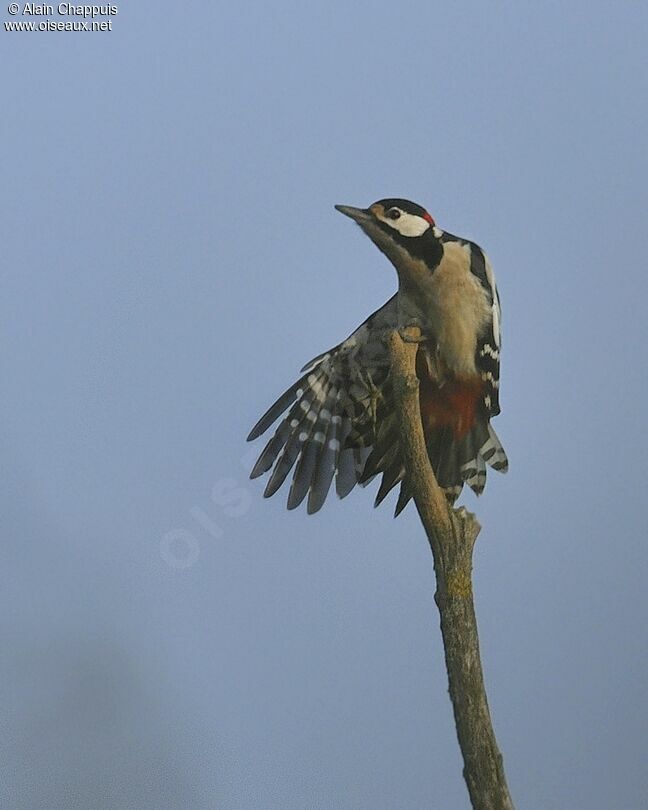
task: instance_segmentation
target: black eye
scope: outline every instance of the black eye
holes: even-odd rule
[[[387,217],[393,220],[397,220],[401,215],[401,211],[397,208],[391,208],[387,213]]]

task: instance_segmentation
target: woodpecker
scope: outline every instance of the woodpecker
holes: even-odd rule
[[[308,496],[307,513],[317,512],[324,503],[334,476],[337,495],[343,499],[357,484],[364,485],[379,474],[383,476],[374,504],[378,505],[395,485],[401,485],[394,515],[398,515],[411,499],[411,487],[404,467],[392,390],[387,338],[393,330],[416,325],[422,330],[416,357],[421,416],[428,453],[433,470],[450,503],[454,503],[465,483],[479,496],[486,483],[486,464],[503,473],[509,468],[506,454],[489,420],[499,413],[500,304],[493,271],[484,251],[473,242],[441,230],[424,207],[403,199],[391,198],[378,201],[366,209],[338,205],[334,208],[354,221],[394,265],[398,276],[398,292],[341,343],[303,366],[303,375],[267,410],[249,434],[248,441],[256,439],[287,411],[253,468],[251,479],[272,470],[263,496],[274,495],[294,467],[287,505],[293,510]]]

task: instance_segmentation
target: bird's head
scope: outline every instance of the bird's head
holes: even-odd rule
[[[383,252],[388,256],[397,269],[408,259],[422,259],[433,266],[437,263],[441,252],[440,237],[442,233],[436,226],[433,218],[422,206],[407,200],[396,198],[388,198],[375,202],[366,209],[342,205],[334,206],[337,210],[354,220],[377,246]]]

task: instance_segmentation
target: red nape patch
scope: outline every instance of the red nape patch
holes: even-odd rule
[[[451,428],[456,439],[460,439],[469,433],[475,423],[479,406],[482,400],[484,388],[484,382],[480,379],[472,381],[455,381],[447,382],[440,388],[429,381],[421,381],[420,394],[420,407],[425,433],[445,427]]]
[[[426,211],[424,215],[423,214],[423,218],[433,226],[435,225],[435,222],[431,215]]]

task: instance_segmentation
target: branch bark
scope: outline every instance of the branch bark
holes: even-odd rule
[[[392,378],[396,403],[400,413],[401,442],[407,475],[411,483],[415,504],[428,537],[433,556],[437,587],[435,601],[439,610],[449,687],[458,738],[464,762],[464,776],[474,810],[514,810],[504,774],[502,755],[499,751],[493,729],[484,685],[472,588],[472,555],[475,542],[481,528],[475,516],[465,510],[450,507],[432,471],[424,439],[419,402],[419,381],[416,375],[415,362],[418,344],[404,341],[398,331],[393,331],[389,339]],[[412,327],[404,331],[411,341],[420,337],[420,329]]]

